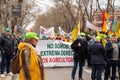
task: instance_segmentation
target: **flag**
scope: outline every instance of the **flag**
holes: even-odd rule
[[[116,32],[117,24],[117,22],[114,18],[113,26],[112,27],[112,31],[115,32]]]
[[[40,26],[40,35],[44,35],[46,30],[48,30],[42,26]]]
[[[117,23],[116,31],[117,33],[120,29],[120,21],[118,22]]]
[[[106,46],[105,34],[101,34],[99,31],[95,31],[97,32],[97,36],[99,36],[101,40],[104,47]]]
[[[40,26],[40,34],[41,38],[43,36],[54,38],[54,33],[55,35],[54,31],[54,27],[51,27],[47,29],[42,26]]]
[[[59,25],[59,29],[60,35],[65,35],[67,33],[64,31],[63,30]]]
[[[54,27],[51,27],[47,29],[46,30],[44,35],[47,37],[55,38],[54,37],[54,33],[55,35],[54,31]]]
[[[118,38],[120,38],[120,29],[117,34]]]
[[[119,39],[120,37],[120,22],[117,22],[116,33],[118,37]]]
[[[42,36],[45,36],[45,32],[47,29],[42,26],[40,26],[40,38],[42,38]]]
[[[73,39],[76,40],[78,36],[79,33],[80,35],[80,20],[78,23],[71,33]]]
[[[106,39],[102,39],[102,43],[105,48],[107,41],[106,43]]]
[[[104,10],[102,13],[102,30],[103,32],[107,32],[106,18],[107,20],[109,18],[109,16]]]
[[[102,28],[98,27],[94,25],[90,22],[87,20],[86,23],[86,27],[93,30],[102,31]]]
[[[96,32],[98,37],[99,36],[101,39],[101,35],[99,31],[97,30]]]

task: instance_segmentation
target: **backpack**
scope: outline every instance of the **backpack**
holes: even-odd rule
[[[13,74],[19,74],[20,70],[21,67],[20,67],[19,54],[18,52],[12,59],[11,62],[10,66],[11,64],[11,70]]]
[[[24,47],[21,51],[18,50],[16,55],[11,59],[11,64],[10,62],[11,68],[11,70],[13,74],[19,74],[20,72],[20,70],[22,66],[20,66],[19,56],[21,52],[22,54],[22,51],[26,49],[28,47]]]

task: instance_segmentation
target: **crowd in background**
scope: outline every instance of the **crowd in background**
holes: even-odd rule
[[[83,67],[85,66],[85,62],[87,59],[88,66],[90,66],[92,70],[91,76],[91,80],[109,80],[109,77],[112,80],[116,80],[117,77],[118,79],[119,80],[120,80],[120,41],[115,34],[110,35],[102,37],[104,38],[101,38],[101,36],[93,36],[87,40],[85,34],[82,33],[82,34],[78,36],[78,38],[74,41],[73,42],[71,46],[71,47],[74,52],[74,64],[71,76],[73,80],[75,80],[76,68],[77,70],[78,63],[79,65],[79,71],[78,73],[79,77],[78,75],[79,80],[84,80],[84,78],[82,77],[83,71]],[[102,74],[104,71],[104,79],[102,78]],[[118,78],[117,74],[118,72],[119,76]]]

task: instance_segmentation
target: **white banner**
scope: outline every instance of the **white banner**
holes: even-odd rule
[[[45,35],[45,31],[48,30],[42,26],[40,26],[40,35]]]
[[[48,28],[45,32],[45,36],[49,37],[54,38],[54,27],[52,27]]]
[[[40,34],[41,38],[43,36],[54,38],[54,27],[51,27],[47,29],[42,26],[40,26]]]
[[[59,25],[59,29],[60,35],[65,35],[66,33]]]
[[[102,31],[102,28],[98,27],[94,25],[90,22],[87,20],[86,23],[86,27],[90,29],[95,30]]]
[[[37,46],[40,51],[41,55],[43,59],[44,65],[46,67],[50,67],[61,66],[59,67],[66,66],[73,66],[73,52],[71,48],[70,47],[71,43],[59,41],[60,40],[41,40],[39,41]]]

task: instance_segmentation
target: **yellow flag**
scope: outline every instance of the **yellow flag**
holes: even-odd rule
[[[120,30],[120,22],[117,22],[117,25],[116,32]]]
[[[120,38],[120,28],[116,33],[117,37]]]
[[[106,39],[102,39],[102,43],[105,48],[106,45]]]
[[[98,35],[101,39],[101,35],[99,31],[97,29],[96,33],[97,31],[97,37]]]
[[[78,36],[78,35],[80,32],[80,20],[77,25],[73,30],[71,34],[74,40],[76,40]]]

